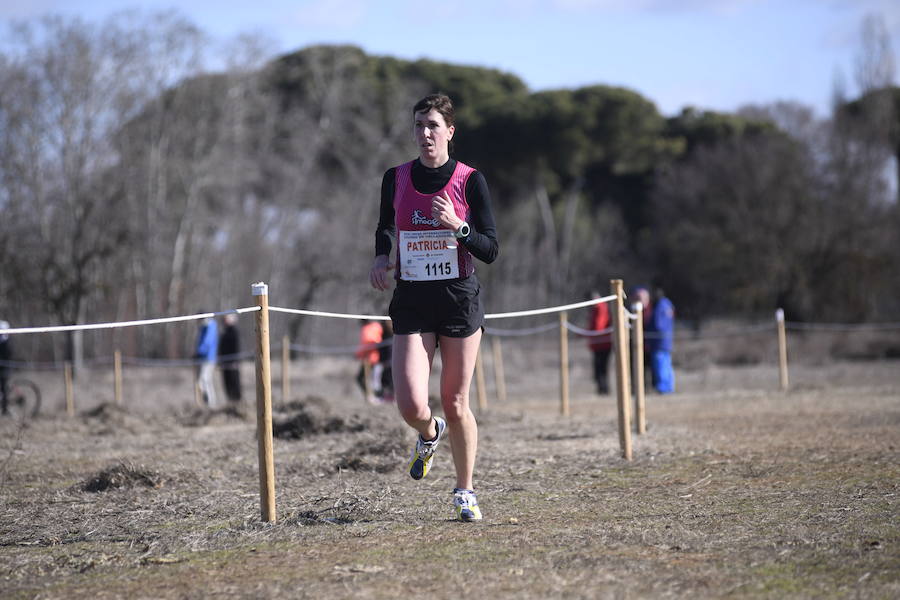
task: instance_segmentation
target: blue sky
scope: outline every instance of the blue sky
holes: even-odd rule
[[[258,0],[254,2],[231,2],[224,0],[183,0],[177,3],[165,0],[0,0],[0,20],[25,19],[49,13],[76,15],[92,22],[129,7],[152,11],[175,7],[212,37],[222,40],[244,33],[261,33],[273,41],[277,50],[288,51],[319,43],[347,43],[359,46],[369,53],[412,59],[424,57],[456,63],[497,68],[518,75],[533,90],[577,87],[594,84],[619,85],[634,89],[656,103],[664,114],[674,114],[687,105],[730,112],[743,104],[795,100],[814,107],[820,116],[826,116],[836,74],[840,73],[851,96],[856,90],[853,73],[854,57],[859,47],[861,19],[868,13],[881,13],[889,29],[895,62],[900,70],[900,0],[451,0],[429,3],[419,0]]]

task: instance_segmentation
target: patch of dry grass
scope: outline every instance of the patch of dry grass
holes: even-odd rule
[[[833,387],[783,394],[736,390],[648,398],[650,432],[635,438],[635,461],[621,462],[611,400],[586,395],[573,397],[573,419],[556,417],[554,401],[532,397],[480,414],[479,500],[487,518],[480,524],[452,522],[450,490],[454,484],[448,447],[440,450],[430,478],[415,483],[403,471],[412,436],[390,407],[370,407],[357,398],[340,396],[281,406],[277,415],[287,421],[302,410],[310,422],[301,437],[275,439],[278,523],[260,523],[254,423],[224,412],[185,422],[185,414],[147,413],[110,407],[69,420],[62,416],[35,420],[24,431],[8,463],[0,494],[0,589],[10,598],[179,598],[188,596],[389,598],[423,593],[423,567],[438,597],[462,595],[499,598],[696,597],[782,598],[897,597],[900,585],[900,387]],[[0,421],[0,436],[12,446],[18,430]],[[328,428],[335,418],[354,427]],[[97,480],[104,491],[86,491]]]

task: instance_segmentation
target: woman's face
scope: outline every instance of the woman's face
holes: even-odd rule
[[[422,111],[415,113],[414,129],[415,135],[415,140],[419,150],[422,162],[433,167],[439,166],[449,159],[449,144],[455,130],[454,126],[447,126],[444,117],[435,109],[431,109],[427,112]]]

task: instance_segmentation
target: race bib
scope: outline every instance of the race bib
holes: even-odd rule
[[[438,230],[406,231],[401,230],[399,242],[400,264],[400,278],[407,281],[422,281],[452,279],[459,278],[459,268],[457,254],[457,240],[451,231],[440,229]]]

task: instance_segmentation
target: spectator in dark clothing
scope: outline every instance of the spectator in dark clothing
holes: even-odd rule
[[[224,318],[224,326],[219,345],[219,355],[223,381],[227,399],[231,402],[241,402],[240,368],[240,362],[239,358],[240,348],[239,330],[237,326],[238,318],[236,314],[227,314]]]

